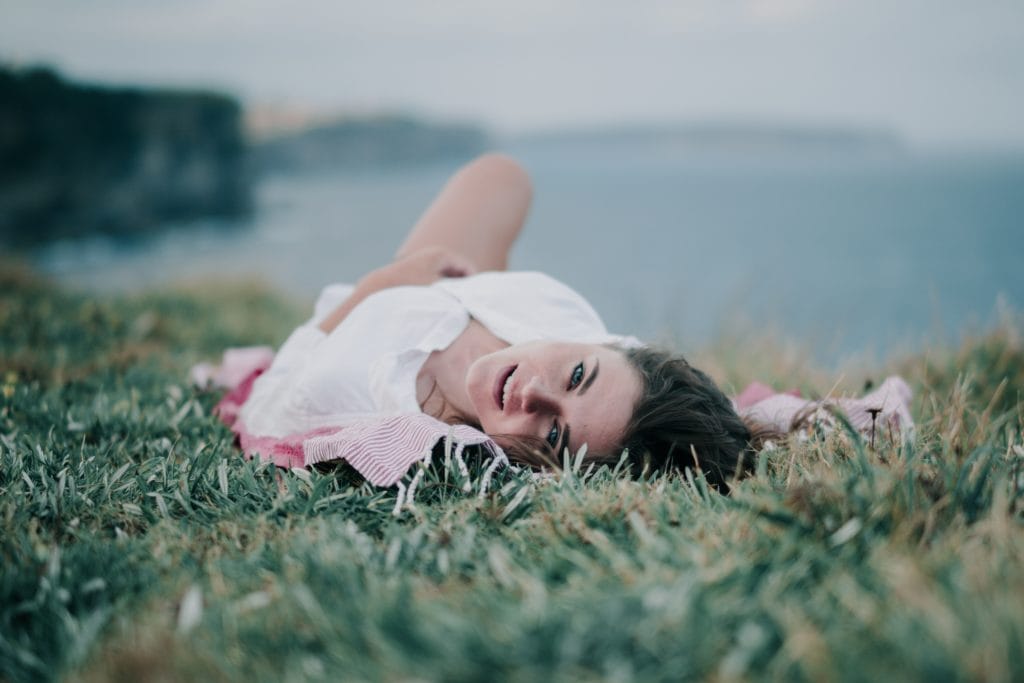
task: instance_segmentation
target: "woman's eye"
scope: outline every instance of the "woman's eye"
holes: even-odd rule
[[[559,434],[559,430],[556,422],[552,426],[546,438],[547,442],[551,448],[555,448],[558,440]]]
[[[581,383],[584,376],[584,366],[582,362],[576,365],[570,376],[569,389],[573,389]]]

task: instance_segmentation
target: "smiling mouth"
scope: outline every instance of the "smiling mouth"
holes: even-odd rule
[[[503,411],[504,409],[510,384],[511,377],[519,365],[512,365],[505,372],[498,376],[494,390],[494,396],[495,402],[499,409]]]

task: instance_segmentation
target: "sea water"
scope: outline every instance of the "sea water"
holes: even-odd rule
[[[961,335],[993,324],[1000,309],[1020,311],[1024,303],[1024,154],[943,153],[896,149],[881,153],[692,150],[663,145],[537,140],[510,143],[507,147],[530,170],[536,193],[527,226],[510,259],[513,268],[542,270],[561,278],[588,297],[612,330],[671,342],[687,351],[712,342],[739,321],[744,335],[771,334],[795,340],[821,360],[834,362],[864,352],[882,357],[931,345],[956,343]],[[459,162],[414,167],[268,177],[257,184],[257,212],[245,224],[176,226],[154,238],[130,244],[99,239],[52,245],[35,254],[38,267],[73,285],[125,291],[196,278],[257,276],[310,303],[323,283],[355,279],[389,259],[414,221]]]

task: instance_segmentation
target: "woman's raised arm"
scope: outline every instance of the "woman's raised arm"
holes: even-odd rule
[[[508,253],[523,226],[532,196],[531,184],[525,170],[511,158],[493,153],[479,157],[456,172],[414,226],[396,254],[395,261],[370,273],[359,281],[353,294],[318,325],[327,334],[336,327],[358,303],[374,292],[390,287],[409,284],[428,284],[442,277],[458,277],[485,270],[503,270],[507,267]]]
[[[478,271],[507,269],[509,250],[523,227],[532,198],[532,187],[526,171],[514,160],[501,154],[491,153],[479,157],[463,167],[453,176],[417,222],[396,254],[396,259],[401,259],[421,249],[439,247],[461,254],[470,260]]]

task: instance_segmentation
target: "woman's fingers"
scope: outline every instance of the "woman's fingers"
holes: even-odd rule
[[[383,269],[386,272],[389,286],[407,285],[428,285],[443,277],[463,277],[476,273],[476,268],[472,261],[461,254],[442,247],[430,247],[415,252],[391,264]]]
[[[465,277],[475,273],[475,268],[473,263],[467,258],[459,254],[452,252],[446,252],[443,257],[438,272],[441,277]]]

